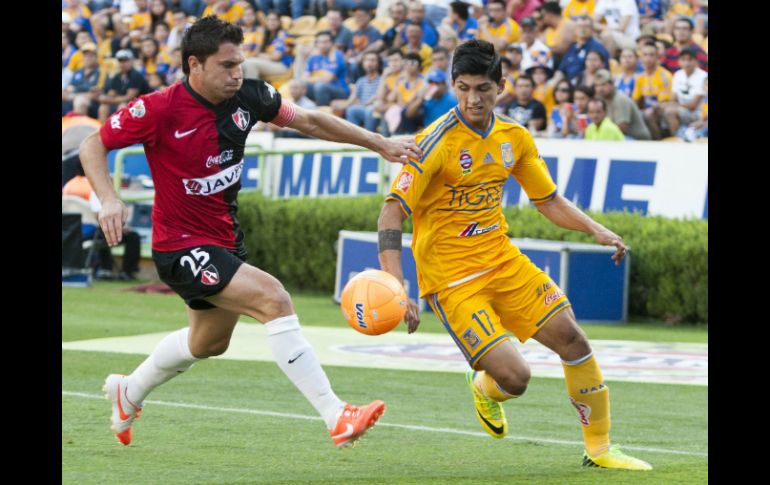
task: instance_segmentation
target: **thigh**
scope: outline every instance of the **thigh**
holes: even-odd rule
[[[182,297],[187,305],[194,310],[204,310],[214,308],[214,304],[210,303],[207,298],[220,292],[226,288],[235,275],[245,258],[245,253],[212,245],[202,245],[177,251],[153,251],[153,259],[156,265],[160,279]]]
[[[587,336],[577,323],[574,313],[571,308],[567,308],[553,317],[549,323],[538,330],[532,337],[534,339],[555,352],[564,360],[569,361],[576,360],[586,356],[591,352],[591,348],[588,342]]]
[[[495,312],[488,297],[482,292],[487,278],[480,277],[458,287],[449,289],[430,296],[428,300],[434,311],[472,368],[477,368],[477,364],[481,358],[502,342],[510,340],[510,338],[500,323],[500,318]]]
[[[494,291],[494,309],[500,317],[502,326],[513,333],[522,342],[526,341],[551,319],[560,312],[571,305],[565,294],[548,275],[530,261],[525,255],[521,254],[501,267],[499,273],[490,289]]]
[[[239,268],[227,286],[221,291],[207,298],[207,301],[220,308],[239,314],[251,316],[260,322],[264,323],[280,316],[292,315],[295,311],[292,302],[280,281],[268,273],[248,264],[244,263]]]

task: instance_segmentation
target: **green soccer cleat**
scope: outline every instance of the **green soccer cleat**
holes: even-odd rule
[[[583,459],[583,466],[594,467],[622,469],[637,470],[651,470],[652,466],[648,463],[644,461],[627,455],[622,452],[619,447],[615,445],[610,447],[608,451],[594,458],[590,457],[587,452],[584,452]]]
[[[495,438],[502,438],[506,436],[508,431],[508,424],[506,419],[504,410],[501,404],[483,395],[475,386],[474,381],[475,371],[466,371],[466,380],[471,390],[474,400],[477,418],[486,432]]]

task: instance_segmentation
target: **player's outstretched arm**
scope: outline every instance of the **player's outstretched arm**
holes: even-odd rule
[[[80,143],[79,154],[82,166],[91,186],[99,199],[101,206],[98,216],[98,220],[107,242],[112,247],[122,242],[123,229],[128,217],[127,209],[118,196],[113,186],[112,180],[109,174],[107,158],[107,149],[102,142],[98,130],[88,136]]]
[[[616,251],[611,258],[619,265],[625,255],[627,250],[622,238],[594,220],[582,211],[571,202],[560,195],[557,194],[554,198],[546,202],[536,204],[537,209],[547,218],[552,222],[557,225],[564,228],[588,233],[593,235],[599,244],[616,247]]]
[[[403,271],[401,262],[402,224],[406,217],[399,203],[394,200],[389,200],[384,203],[378,222],[378,244],[379,258],[381,269],[393,275],[403,284]],[[408,327],[408,333],[413,333],[417,328],[420,322],[419,308],[414,300],[409,299],[407,312],[404,317]]]
[[[331,141],[354,144],[367,148],[380,154],[387,160],[394,163],[406,163],[408,158],[419,160],[423,152],[414,142],[413,138],[394,138],[388,139],[379,134],[361,128],[339,117],[323,112],[306,110],[294,105],[295,116],[288,126],[312,137]]]

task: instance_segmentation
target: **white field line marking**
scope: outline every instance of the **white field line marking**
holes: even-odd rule
[[[229,408],[185,403],[149,400],[145,400],[145,403],[163,406],[221,412],[257,415],[292,419],[315,420],[321,420],[321,417],[286,413],[238,408]],[[398,428],[419,431],[453,434],[469,436],[487,437],[488,433],[467,431],[458,429],[429,427],[425,426],[378,422],[376,426]],[[623,449],[657,453],[662,453],[695,456],[708,457],[708,453],[635,446],[622,446]],[[542,438],[536,438],[520,436],[508,436],[503,439],[574,446],[583,446],[583,442]],[[102,395],[68,391],[62,391],[63,396],[102,400],[106,398]]]

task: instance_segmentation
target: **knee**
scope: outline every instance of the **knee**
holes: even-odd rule
[[[563,343],[560,350],[559,355],[562,360],[569,361],[576,360],[586,356],[592,351],[586,335],[580,327],[576,324],[574,324],[570,332],[564,335]]]
[[[503,390],[512,395],[517,396],[523,395],[527,389],[531,376],[531,372],[528,366],[524,366],[523,368],[515,369],[508,369],[500,375],[494,377],[496,382]]]
[[[214,342],[190,342],[190,353],[196,358],[201,359],[221,355],[229,348],[229,338],[228,338]]]
[[[290,315],[294,313],[293,305],[289,294],[281,284],[277,283],[267,290],[263,296],[263,298],[259,303],[261,312],[264,314],[265,321],[269,321],[284,316]]]

